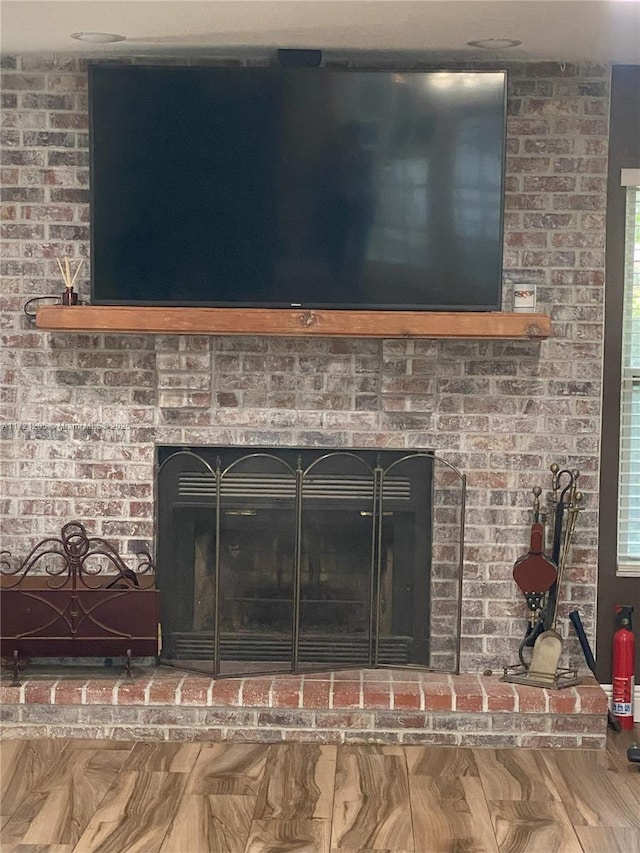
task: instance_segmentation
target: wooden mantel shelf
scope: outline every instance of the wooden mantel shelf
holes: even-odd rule
[[[262,335],[373,338],[446,338],[543,339],[550,335],[550,318],[543,314],[492,312],[448,312],[227,308],[111,306],[53,306],[41,306],[37,311],[36,324],[39,329],[62,332],[193,334],[200,335]]]

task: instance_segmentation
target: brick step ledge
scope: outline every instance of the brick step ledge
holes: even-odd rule
[[[501,683],[498,676],[456,675],[400,670],[356,670],[319,674],[258,676],[217,680],[164,667],[130,680],[120,677],[42,679],[26,677],[20,687],[12,687],[4,676],[0,688],[2,707],[2,734],[4,738],[50,737],[128,739],[172,741],[201,741],[442,744],[458,746],[552,748],[605,748],[607,725],[607,695],[592,676],[585,676],[579,686],[556,690]]]

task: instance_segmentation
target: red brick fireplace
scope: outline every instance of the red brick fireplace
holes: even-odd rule
[[[71,518],[85,520],[91,533],[109,539],[124,556],[155,545],[155,468],[157,446],[309,447],[431,449],[468,476],[460,645],[461,676],[380,671],[344,674],[217,681],[173,673],[135,680],[27,680],[20,689],[2,685],[6,731],[80,731],[152,736],[250,737],[281,737],[318,731],[336,739],[391,732],[393,738],[489,738],[489,742],[603,742],[603,695],[594,687],[569,688],[558,693],[497,683],[503,666],[514,663],[528,614],[511,576],[514,560],[527,549],[532,487],[548,492],[550,463],[580,469],[584,501],[561,601],[561,629],[566,635],[563,665],[585,669],[579,645],[568,629],[567,612],[578,607],[590,639],[595,634],[606,191],[610,68],[586,63],[510,63],[504,247],[504,308],[510,310],[514,285],[537,285],[538,309],[552,317],[552,335],[545,341],[314,338],[40,332],[23,313],[27,299],[61,291],[57,258],[83,259],[89,255],[89,191],[86,68],[78,58],[54,56],[3,57],[4,153],[3,190],[2,397],[0,534],[16,559]],[[87,264],[77,282],[81,300],[88,299]],[[344,716],[339,735],[323,714]]]

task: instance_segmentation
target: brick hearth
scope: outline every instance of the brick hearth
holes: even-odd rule
[[[502,683],[497,676],[451,675],[398,670],[360,670],[293,676],[267,676],[214,680],[161,667],[133,680],[119,677],[41,679],[26,677],[20,687],[12,687],[5,675],[0,689],[4,738],[43,737],[98,738],[182,741],[238,741],[253,742],[310,741],[323,743],[362,742],[508,747],[605,748],[607,720],[607,699],[601,687],[589,676],[579,686],[558,691]]]

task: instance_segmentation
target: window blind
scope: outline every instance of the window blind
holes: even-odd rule
[[[617,555],[617,575],[640,576],[640,169],[622,169],[622,184],[627,187],[626,197],[624,285],[624,296],[622,342],[620,444]]]

